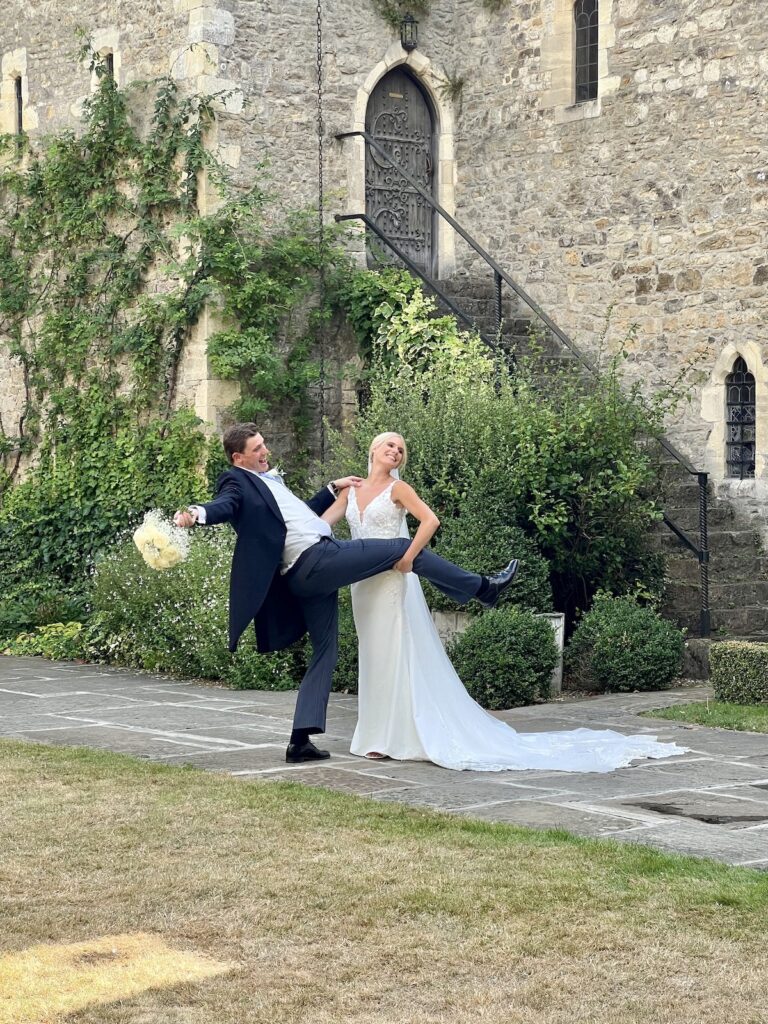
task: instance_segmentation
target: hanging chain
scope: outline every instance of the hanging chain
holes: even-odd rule
[[[317,0],[316,10],[317,24],[317,40],[316,63],[317,87],[317,128],[318,150],[318,214],[319,240],[322,252],[324,238],[324,164],[323,149],[324,127],[323,100],[323,69],[322,38],[322,13],[321,0]]]
[[[316,10],[317,28],[316,68],[317,80],[317,131],[318,153],[318,236],[319,258],[320,300],[322,310],[326,301],[325,276],[324,223],[324,165],[323,146],[324,136],[323,89],[322,11],[321,0],[317,0]],[[320,454],[321,466],[325,463],[326,433],[325,426],[325,324],[322,318],[320,324],[319,341],[320,399],[319,403],[320,421]]]

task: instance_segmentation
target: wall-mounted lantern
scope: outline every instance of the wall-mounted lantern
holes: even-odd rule
[[[418,41],[418,23],[411,13],[406,13],[400,24],[400,39],[403,49],[409,52],[416,49]]]

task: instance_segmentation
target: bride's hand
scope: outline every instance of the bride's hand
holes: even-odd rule
[[[413,561],[403,557],[393,566],[394,569],[404,574],[412,572],[413,568]]]

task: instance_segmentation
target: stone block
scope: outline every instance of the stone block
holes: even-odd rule
[[[235,40],[235,24],[233,15],[229,12],[214,8],[198,7],[190,11],[189,20],[189,40],[194,43],[203,42],[211,43],[217,46],[230,46]]]

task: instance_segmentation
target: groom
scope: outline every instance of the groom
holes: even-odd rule
[[[248,623],[254,621],[259,651],[266,652],[284,649],[308,632],[314,653],[300,685],[286,761],[294,763],[327,759],[330,753],[317,748],[308,737],[325,731],[326,711],[337,654],[338,614],[337,591],[341,587],[394,568],[411,543],[407,538],[336,541],[328,524],[320,517],[343,488],[360,485],[359,476],[335,480],[305,503],[289,490],[278,475],[269,472],[269,451],[256,424],[246,423],[232,426],[223,435],[223,446],[232,468],[219,477],[215,500],[175,513],[175,523],[182,527],[230,522],[237,534],[230,579],[229,648],[233,652]],[[425,549],[415,558],[412,570],[462,605],[474,597],[490,608],[516,575],[517,560],[491,578],[468,572]]]

